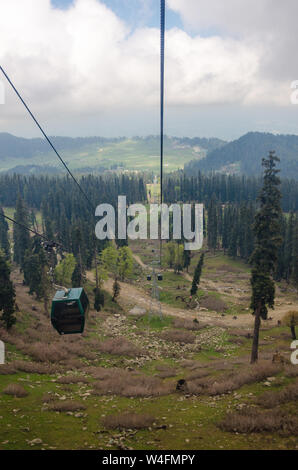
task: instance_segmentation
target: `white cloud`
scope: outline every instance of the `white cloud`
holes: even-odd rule
[[[70,116],[90,116],[115,110],[149,109],[159,104],[159,31],[154,28],[141,28],[133,31],[104,4],[96,0],[76,0],[74,6],[66,10],[53,9],[49,0],[0,0],[0,61],[33,109],[43,116],[55,116],[59,119]],[[235,103],[246,104],[275,103],[288,104],[290,91],[288,82],[282,78],[278,80],[262,71],[264,59],[268,53],[268,41],[260,42],[258,29],[263,28],[267,39],[273,35],[272,18],[263,25],[261,21],[263,10],[278,2],[267,0],[251,1],[223,0],[168,0],[169,6],[179,12],[193,28],[214,27],[223,33],[209,37],[191,36],[177,27],[168,31],[166,41],[166,98],[168,106],[197,106],[203,104],[214,104]],[[0,108],[2,122],[24,114],[21,107],[11,92],[7,94],[7,105]],[[285,26],[288,19],[281,14],[280,18]],[[277,10],[273,9],[273,17],[277,16]]]

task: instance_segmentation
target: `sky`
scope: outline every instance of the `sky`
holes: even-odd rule
[[[159,130],[159,0],[9,0],[0,0],[0,63],[50,135],[89,136],[127,136],[157,134]],[[291,0],[167,0],[166,19],[166,33],[165,132],[169,135],[181,136],[218,137],[229,141],[251,131],[298,134],[298,105],[291,103],[291,84],[298,79],[297,36],[296,20],[298,13],[298,1]],[[0,131],[27,137],[39,136],[39,132],[2,76],[0,78],[0,121]]]

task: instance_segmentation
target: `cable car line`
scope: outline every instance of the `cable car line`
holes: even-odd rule
[[[161,37],[160,38],[160,203],[162,208],[163,200],[163,170],[164,148],[164,91],[165,59],[165,0],[161,0],[160,30]],[[160,217],[160,267],[162,263],[162,246],[161,223],[162,217]]]
[[[49,144],[63,165],[71,177],[82,193],[89,204],[92,208],[92,212],[95,213],[95,207],[85,192],[82,188],[77,180],[62,158],[52,142],[45,132],[32,112],[18,91],[5,71],[0,64],[0,69],[3,74],[14,91],[24,106],[35,123]]]
[[[45,240],[48,244],[54,248],[55,247],[59,247],[63,249],[63,251],[67,252],[67,251],[63,246],[61,243],[50,240],[47,237],[32,229],[31,229],[25,225],[18,222],[8,216],[5,215],[0,213],[0,217],[1,216],[6,219],[23,228],[41,238]]]

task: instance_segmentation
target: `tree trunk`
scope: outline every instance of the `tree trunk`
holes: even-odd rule
[[[292,339],[294,340],[298,339],[296,337],[295,326],[293,325],[290,326],[292,337]]]
[[[251,364],[255,363],[258,361],[258,357],[259,337],[259,332],[261,321],[260,312],[261,306],[259,305],[255,312],[255,318],[254,329],[253,340],[251,356]]]

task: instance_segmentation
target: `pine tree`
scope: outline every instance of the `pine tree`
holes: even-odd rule
[[[113,295],[112,300],[114,303],[120,294],[121,287],[117,279],[117,277],[114,281],[113,286]]]
[[[28,230],[22,226],[14,224],[13,229],[14,251],[14,261],[23,269],[25,254],[26,250],[30,248],[30,236]],[[19,194],[17,201],[16,210],[14,217],[16,222],[25,226],[29,226],[29,214],[24,202],[24,201]]]
[[[201,255],[198,263],[195,270],[192,283],[191,292],[190,292],[192,296],[195,295],[196,295],[198,288],[199,283],[200,285],[200,280],[203,266],[204,262],[204,253],[201,254]]]
[[[255,317],[254,333],[251,357],[251,362],[255,363],[258,359],[259,332],[261,320],[267,318],[268,307],[273,308],[274,306],[275,291],[274,282],[272,278],[277,260],[279,247],[281,243],[280,228],[281,206],[280,208],[281,194],[279,188],[280,184],[280,180],[277,175],[279,171],[275,167],[279,159],[275,156],[275,152],[270,152],[268,159],[263,159],[262,164],[265,169],[264,172],[263,187],[259,196],[260,208],[255,217],[254,231],[255,235],[255,247],[251,258],[252,270],[251,279],[252,293],[251,304]]]
[[[4,252],[7,260],[11,259],[10,258],[10,247],[9,238],[8,234],[9,228],[8,224],[4,217],[3,218],[4,212],[3,210],[0,206],[0,247]]]
[[[13,315],[14,311],[15,303],[15,290],[12,282],[10,279],[10,269],[7,261],[3,252],[0,251],[0,312],[2,312],[2,316],[0,318],[4,323],[7,330],[11,328],[15,324],[16,320],[15,316]]]
[[[95,288],[94,291],[95,291],[94,308],[98,313],[104,306],[105,299],[103,291],[99,288]]]
[[[82,271],[80,263],[80,261],[77,261],[71,278],[72,283],[72,287],[77,288],[82,286],[83,282]]]

